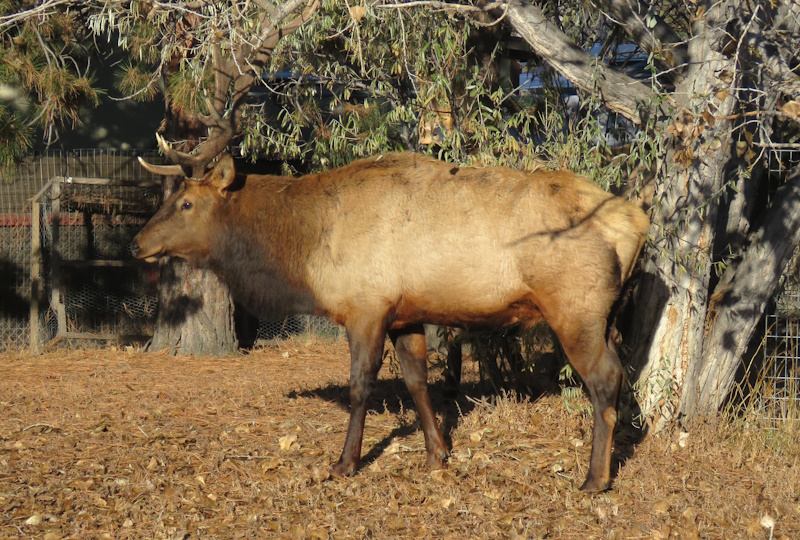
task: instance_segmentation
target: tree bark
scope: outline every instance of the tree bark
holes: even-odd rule
[[[738,264],[729,266],[722,278],[711,300],[706,348],[703,355],[706,360],[697,381],[696,400],[685,401],[683,413],[688,418],[712,414],[717,411],[732,388],[736,371],[748,346],[754,330],[790,261],[795,248],[800,244],[800,167],[796,167],[786,184],[778,189],[775,195],[776,206],[770,209],[760,225],[750,236],[750,246]]]
[[[702,366],[715,241],[718,224],[718,214],[724,190],[730,180],[732,114],[738,104],[735,90],[737,81],[735,76],[725,81],[719,78],[720,74],[736,73],[733,58],[714,49],[728,15],[724,1],[712,9],[695,26],[695,36],[689,47],[690,67],[684,82],[676,87],[675,94],[678,107],[673,126],[673,148],[667,162],[672,164],[656,194],[652,220],[660,230],[655,240],[646,250],[645,286],[640,290],[636,311],[650,316],[636,319],[642,323],[633,332],[632,358],[640,367],[638,375],[640,407],[645,417],[654,419],[653,426],[658,430],[680,413],[687,414],[694,410],[687,404],[696,402],[697,382]]]
[[[193,268],[179,259],[169,259],[161,265],[159,288],[159,309],[156,322],[156,328],[149,350],[166,350],[175,355],[207,355],[220,356],[234,353],[238,345],[234,329],[233,312],[233,303],[228,289],[210,270]]]

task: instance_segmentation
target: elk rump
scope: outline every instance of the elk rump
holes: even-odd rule
[[[425,439],[428,466],[441,467],[449,452],[436,421],[427,389],[426,346],[423,323],[472,328],[530,328],[544,318],[558,337],[569,360],[586,384],[594,409],[592,453],[584,490],[603,490],[609,486],[612,434],[617,418],[616,405],[622,378],[622,367],[607,334],[612,307],[631,272],[650,225],[647,216],[635,205],[605,192],[585,178],[565,171],[522,172],[506,168],[464,168],[414,153],[396,153],[361,160],[344,167],[295,179],[278,176],[237,174],[231,156],[223,155],[201,181],[186,180],[133,240],[132,251],[139,258],[177,256],[212,269],[229,286],[234,297],[253,313],[274,316],[302,313],[323,315],[346,328],[351,358],[350,389],[351,411],[344,449],[334,471],[350,475],[358,468],[368,399],[375,385],[387,333],[395,347],[404,378],[418,410]]]

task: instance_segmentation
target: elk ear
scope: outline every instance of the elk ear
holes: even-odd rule
[[[213,168],[208,174],[207,179],[211,185],[217,189],[222,195],[228,189],[233,182],[235,177],[235,169],[233,160],[231,156],[226,154],[219,158]]]

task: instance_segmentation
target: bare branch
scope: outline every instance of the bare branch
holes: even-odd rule
[[[442,1],[430,0],[412,0],[407,2],[387,4],[377,4],[374,8],[391,9],[401,9],[413,7],[431,7],[444,10],[448,9],[465,12],[487,12],[506,6],[505,0],[492,2],[483,6],[478,6],[466,4],[460,4]]]
[[[794,70],[789,58],[785,57],[786,49],[774,45],[783,40],[781,35],[769,35],[774,32],[769,21],[764,20],[761,24],[752,25],[748,24],[743,40],[739,45],[745,44],[758,53],[758,60],[763,63],[766,70],[765,74],[773,84],[775,92],[785,94],[795,99],[800,98],[800,79]],[[754,18],[765,19],[764,11],[759,9],[754,14]],[[790,31],[797,32],[800,24],[796,24]],[[800,7],[793,7],[799,11]],[[771,29],[765,31],[765,27]]]
[[[292,33],[296,30],[312,16],[318,9],[320,5],[319,0],[290,0],[279,9],[272,21],[271,27],[264,28],[259,38],[256,49],[258,54],[252,59],[259,63],[264,63],[276,46],[280,39]],[[279,28],[276,27],[293,12],[307,1],[309,1],[305,8],[299,16]]]
[[[644,119],[640,110],[640,105],[656,98],[650,87],[624,74],[612,69],[604,62],[577,47],[565,34],[547,19],[538,7],[518,0],[509,0],[507,19],[512,26],[535,51],[561,74],[578,87],[588,92],[599,90],[602,100],[608,108],[641,125]]]
[[[83,3],[72,0],[46,0],[31,8],[8,15],[0,16],[0,29],[13,26],[23,21],[37,16],[41,17],[55,10],[56,7],[64,5]]]

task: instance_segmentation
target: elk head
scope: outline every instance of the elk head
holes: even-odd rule
[[[235,177],[234,163],[230,155],[224,154],[217,161],[214,167],[206,173],[202,180],[186,179],[178,190],[169,197],[158,211],[132,241],[131,252],[137,258],[153,261],[162,256],[175,256],[183,258],[195,265],[203,263],[207,258],[211,248],[212,234],[216,225],[214,217],[216,208],[225,203],[226,194]],[[173,175],[179,165],[167,166]]]
[[[257,34],[245,43],[223,43],[224,37],[213,24],[209,27],[200,25],[195,28],[200,37],[200,27],[213,30],[210,48],[214,79],[206,97],[207,114],[198,114],[197,118],[208,128],[208,138],[190,154],[174,150],[160,135],[156,135],[159,147],[173,165],[152,165],[139,158],[140,162],[145,169],[157,175],[186,177],[183,185],[165,201],[163,206],[134,239],[131,248],[135,257],[148,259],[168,255],[183,257],[192,262],[202,261],[209,254],[214,209],[224,202],[224,196],[235,175],[232,159],[228,156],[221,157],[212,170],[206,172],[208,166],[229,144],[241,123],[248,93],[259,78],[260,70],[269,64],[273,52],[279,41],[296,30],[316,12],[320,5],[319,0],[288,0],[278,7],[258,1]],[[237,30],[234,34],[247,35],[245,27],[241,26],[242,16],[231,22]],[[253,21],[247,20],[248,30]]]

